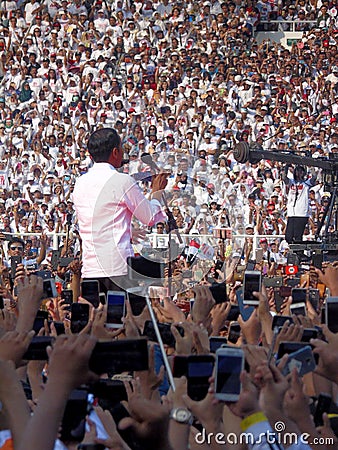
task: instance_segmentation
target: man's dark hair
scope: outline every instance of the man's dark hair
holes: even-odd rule
[[[21,239],[17,237],[13,237],[9,242],[8,244],[9,248],[13,243],[18,243],[22,244],[23,249],[25,247],[25,243],[24,240]]]
[[[93,132],[88,141],[88,145],[87,146],[90,154],[94,161],[98,163],[101,162],[107,162],[111,153],[114,148],[118,148],[120,145],[120,138],[115,129],[111,128],[102,128]]]

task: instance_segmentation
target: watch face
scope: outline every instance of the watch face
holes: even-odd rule
[[[183,422],[189,419],[189,412],[183,409],[178,409],[176,415],[178,421]]]

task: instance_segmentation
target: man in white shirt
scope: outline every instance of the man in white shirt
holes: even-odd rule
[[[103,128],[95,131],[88,140],[88,150],[94,162],[93,167],[84,175],[78,178],[74,189],[73,200],[78,219],[80,233],[83,243],[83,261],[82,278],[87,279],[98,279],[100,283],[100,288],[102,292],[109,290],[120,289],[129,285],[127,277],[127,257],[134,255],[131,243],[131,223],[133,216],[146,225],[151,226],[165,219],[160,202],[162,191],[165,187],[167,182],[165,173],[153,177],[151,197],[150,202],[145,198],[135,181],[129,175],[117,172],[117,168],[121,168],[123,153],[120,137],[113,128]]]

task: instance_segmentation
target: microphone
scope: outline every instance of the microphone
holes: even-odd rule
[[[149,166],[154,172],[156,174],[158,174],[161,170],[158,166],[154,161],[152,157],[149,153],[142,153],[141,157],[141,161],[145,164]]]

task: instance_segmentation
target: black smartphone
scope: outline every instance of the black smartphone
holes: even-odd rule
[[[51,279],[44,279],[43,282],[43,298],[56,298],[58,295],[58,293],[56,288],[55,279],[53,278],[49,278]]]
[[[52,279],[53,277],[53,275],[51,271],[46,270],[36,271],[35,275],[43,279],[43,280]]]
[[[99,295],[99,282],[96,280],[83,280],[81,284],[81,296],[86,300],[93,305],[94,308],[98,308],[100,302]]]
[[[127,257],[128,273],[128,278],[132,280],[149,279],[149,278],[154,279],[164,279],[164,272],[165,264],[154,261],[146,258],[142,256],[135,257]]]
[[[286,280],[287,286],[288,286],[292,288],[293,288],[299,285],[300,283],[300,277],[293,277],[295,278],[290,278]]]
[[[55,272],[57,269],[60,256],[60,250],[52,250],[51,261],[52,268]]]
[[[307,297],[307,289],[299,288],[296,288],[292,289],[292,304],[302,303],[306,303]]]
[[[292,317],[288,316],[275,315],[273,318],[272,324],[272,328],[273,330],[277,327],[279,328],[283,326],[286,321],[289,321],[289,324],[293,324],[293,320]]]
[[[246,271],[244,274],[243,291],[244,295],[243,296],[243,305],[249,305],[258,306],[260,300],[254,296],[253,292],[261,292],[261,272],[257,271]]]
[[[3,297],[4,296],[0,295],[0,309],[4,309],[4,302]]]
[[[59,258],[58,265],[61,267],[66,267],[75,259],[72,257],[61,257],[63,258]]]
[[[214,356],[210,355],[192,355],[188,357],[187,378],[187,391],[188,395],[192,400],[199,401],[204,399],[208,392],[209,386],[209,379],[212,375],[215,361]]]
[[[176,342],[174,337],[171,331],[171,324],[162,323],[158,323],[159,330],[163,343],[168,346],[174,348]],[[158,342],[158,340],[155,331],[154,326],[151,320],[145,322],[143,333],[143,336],[146,336],[149,340],[154,342]],[[180,326],[176,326],[181,336],[184,336],[184,328]]]
[[[89,320],[89,304],[73,303],[71,306],[71,331],[74,335],[75,334],[79,333],[87,324]]]
[[[336,333],[338,332],[338,297],[329,297],[326,299],[325,310],[326,322],[325,322],[331,332]]]
[[[227,340],[225,337],[215,336],[211,336],[210,338],[209,336],[210,352],[212,353],[216,353],[217,350],[224,345],[227,345]]]
[[[318,312],[319,303],[320,294],[319,296],[319,290],[317,289],[310,288],[309,291],[309,301],[316,312],[317,310]]]
[[[29,345],[27,350],[23,356],[22,360],[37,360],[46,361],[48,360],[47,347],[52,345],[54,338],[50,336],[34,336],[30,344]]]
[[[127,292],[129,293],[127,293],[131,309],[134,316],[139,316],[147,305],[145,297],[140,296],[134,293]]]
[[[312,264],[315,268],[322,269],[323,257],[323,253],[313,253],[312,256]]]
[[[263,279],[263,283],[265,287],[281,287],[283,284],[283,277],[281,276],[277,276],[275,277],[264,277]]]
[[[48,312],[46,311],[38,310],[36,316],[34,320],[33,327],[33,329],[37,335],[41,329],[42,328],[44,328],[44,324],[45,320],[48,320]]]
[[[236,343],[240,336],[241,329],[239,323],[235,322],[233,322],[230,326],[228,334],[228,341],[234,344]]]
[[[57,334],[58,336],[61,335],[65,334],[65,327],[63,322],[56,322],[54,321],[53,323]]]
[[[298,254],[292,253],[288,253],[287,256],[287,265],[290,266],[297,266],[299,263],[299,259],[297,255]]]
[[[237,320],[240,314],[240,310],[238,305],[231,305],[231,307],[228,315],[226,320],[232,322]]]
[[[330,395],[324,393],[320,393],[317,401],[316,408],[313,415],[314,421],[314,423],[316,427],[323,426],[323,413],[329,413],[332,401],[332,399]]]
[[[310,342],[311,339],[317,339],[318,337],[318,330],[314,328],[305,328],[303,331],[303,336],[302,334],[301,342]]]
[[[310,345],[313,351],[314,347],[311,344],[304,342],[284,341],[279,344],[279,346],[277,354],[277,360],[280,360],[285,354],[289,354],[289,355],[305,347]],[[314,354],[314,358],[317,365],[319,360],[319,356],[318,354]]]
[[[88,406],[88,390],[76,389],[71,392],[71,393],[66,405],[64,413],[62,420],[60,432],[60,439],[64,442],[80,442],[84,439],[85,431],[86,418]]]
[[[223,303],[227,301],[226,283],[213,283],[209,288],[210,291],[217,305],[218,304]]]
[[[61,299],[63,299],[64,303],[64,304],[71,305],[73,302],[73,293],[72,289],[65,289],[61,291]]]
[[[11,256],[11,278],[14,279],[16,274],[17,266],[20,264],[22,264],[22,256]]]
[[[101,444],[87,444],[83,443],[85,444],[79,444],[77,448],[77,450],[105,450],[105,445]]]
[[[126,339],[124,340],[105,342],[98,342],[94,348],[89,363],[89,368],[94,372],[98,374],[108,373],[109,374],[118,374],[123,372],[147,370],[149,366],[148,357],[148,344],[146,339],[138,339],[132,340]]]
[[[95,398],[98,398],[100,406],[105,409],[111,409],[115,405],[120,402],[126,400],[127,402],[127,395],[125,387],[123,382],[119,380],[113,380],[107,378],[101,379],[95,383],[89,386],[89,392],[93,394]]]
[[[174,355],[173,370],[173,375],[175,378],[179,378],[183,376],[187,376],[188,366],[188,356],[182,356],[176,355],[175,357]]]

